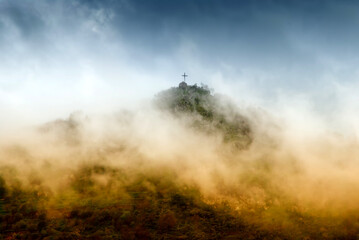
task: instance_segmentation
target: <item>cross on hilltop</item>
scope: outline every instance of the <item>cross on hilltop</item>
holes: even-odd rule
[[[186,78],[188,75],[187,76],[185,72],[183,75],[180,76],[183,76],[184,80],[185,81],[183,81],[179,84],[179,88],[184,89],[188,88],[187,87],[187,83],[185,82]]]
[[[186,75],[185,73],[182,75],[184,79],[184,83],[185,81],[185,80],[188,75]]]

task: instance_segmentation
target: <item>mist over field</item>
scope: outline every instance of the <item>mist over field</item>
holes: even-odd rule
[[[240,109],[221,97],[205,91],[205,96],[195,95],[200,87],[196,87],[194,93],[187,89],[173,88],[159,94],[149,103],[134,109],[129,109],[106,115],[89,116],[80,112],[73,113],[68,118],[55,120],[2,139],[0,165],[2,203],[2,234],[6,237],[31,239],[36,238],[89,238],[154,239],[166,237],[170,239],[205,239],[278,238],[282,239],[313,238],[323,239],[353,238],[357,236],[359,188],[358,169],[358,142],[348,137],[328,131],[303,134],[264,110],[253,108]],[[193,110],[190,101],[186,102],[192,96],[200,100]]]
[[[203,1],[199,0],[149,1],[142,0],[126,1],[0,0],[0,239],[357,239],[359,235],[359,122],[357,53],[359,36],[357,28],[359,5],[353,1]],[[184,71],[188,74],[184,84],[182,75]]]

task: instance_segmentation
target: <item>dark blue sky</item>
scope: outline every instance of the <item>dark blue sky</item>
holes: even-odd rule
[[[3,39],[9,32],[9,24],[19,32],[19,38],[35,48],[51,47],[51,33],[62,31],[61,37],[77,40],[80,34],[85,40],[91,41],[95,51],[103,48],[101,37],[110,37],[112,41],[124,44],[130,49],[129,54],[146,66],[151,66],[151,59],[155,56],[170,56],[176,51],[183,41],[192,42],[196,47],[198,56],[204,65],[213,68],[224,61],[239,70],[247,66],[256,66],[264,71],[276,68],[296,69],[301,68],[304,73],[313,74],[313,67],[320,69],[322,64],[318,58],[321,54],[344,62],[356,60],[357,43],[359,39],[358,17],[359,5],[354,1],[272,1],[194,0],[136,0],[114,1],[110,0],[98,1],[34,1],[24,0],[6,1],[2,0],[0,7],[2,17],[0,23],[1,38],[3,45],[10,44]],[[108,31],[101,36],[84,28],[84,23],[92,21]]]

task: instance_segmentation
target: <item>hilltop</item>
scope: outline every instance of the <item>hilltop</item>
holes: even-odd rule
[[[209,134],[220,133],[223,139],[223,142],[228,143],[239,149],[243,149],[249,146],[252,141],[252,132],[249,121],[242,115],[240,113],[237,107],[231,102],[222,98],[218,95],[214,95],[210,89],[205,85],[197,86],[197,84],[192,85],[188,85],[184,82],[181,82],[178,87],[173,87],[169,89],[162,91],[155,96],[155,104],[162,110],[169,112],[177,117],[186,116],[190,116],[192,119],[191,126]]]

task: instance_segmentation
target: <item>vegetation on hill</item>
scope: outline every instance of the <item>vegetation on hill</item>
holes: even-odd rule
[[[72,172],[72,177],[59,193],[53,194],[45,187],[45,183],[39,179],[31,182],[26,186],[15,180],[6,184],[0,177],[1,200],[3,210],[0,214],[0,239],[122,239],[126,240],[137,239],[314,239],[356,239],[358,231],[358,213],[349,215],[345,218],[318,216],[301,208],[297,205],[279,199],[274,202],[270,198],[264,207],[254,207],[249,203],[244,209],[238,211],[225,201],[213,202],[206,201],[197,187],[179,184],[173,172],[155,172],[138,173],[130,176],[125,169],[115,168],[102,165],[85,165]],[[100,181],[98,177],[107,177],[107,183]]]
[[[222,99],[218,96],[213,95],[210,90],[206,85],[199,86],[195,85],[188,85],[170,88],[157,94],[155,102],[160,109],[168,111],[177,116],[183,115],[192,117],[191,126],[204,131],[209,134],[219,133],[222,134],[223,140],[224,142],[229,143],[239,149],[243,149],[249,146],[252,141],[252,134],[249,122],[245,117],[240,114],[235,106],[231,103]]]
[[[68,187],[49,202],[49,194],[39,181],[26,188],[20,185],[5,185],[1,181],[1,187],[7,191],[3,197],[5,211],[0,216],[1,223],[0,228],[1,236],[5,239],[141,239],[221,239],[232,236],[248,236],[249,229],[252,237],[267,236],[280,236],[280,233],[270,233],[266,230],[262,230],[257,226],[245,223],[225,204],[209,204],[203,201],[197,187],[179,186],[169,172],[163,176],[148,174],[144,175],[128,176],[121,170],[98,165],[93,166],[86,166],[74,172]],[[107,176],[112,184],[103,185],[96,180],[96,176]]]

